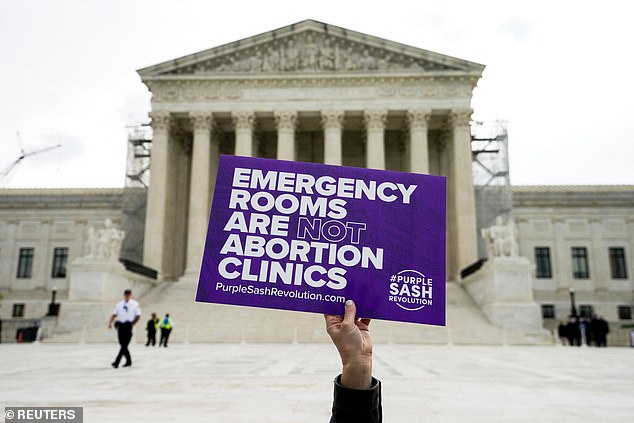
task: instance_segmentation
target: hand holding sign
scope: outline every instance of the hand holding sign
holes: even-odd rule
[[[445,177],[337,166],[223,155],[220,159],[196,301],[311,312],[332,315],[339,313],[346,298],[356,298],[359,313],[368,318],[445,325],[445,226],[446,182]]]
[[[356,319],[356,306],[352,300],[347,300],[345,304],[345,316],[325,315],[326,329],[340,355],[343,367],[341,379],[341,384],[345,387],[352,389],[367,389],[371,388],[372,372],[372,344],[369,329],[370,319]]]

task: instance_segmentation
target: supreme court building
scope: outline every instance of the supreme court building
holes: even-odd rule
[[[477,260],[475,208],[471,167],[470,103],[473,90],[484,69],[483,65],[400,44],[311,20],[293,25],[143,69],[138,72],[152,93],[152,127],[154,131],[143,259],[145,265],[158,270],[161,280],[177,280],[184,275],[197,274],[200,264],[219,153],[431,174],[448,176],[448,276],[457,281],[459,270]]]
[[[193,303],[195,286],[201,262],[219,154],[228,154],[441,175],[447,176],[447,328],[375,322],[372,337],[379,342],[468,343],[545,343],[541,323],[550,328],[570,313],[570,296],[574,291],[581,314],[601,314],[613,324],[632,324],[634,297],[634,186],[508,186],[506,197],[498,195],[505,188],[475,184],[478,159],[471,127],[471,96],[485,66],[311,20],[292,25],[139,70],[140,77],[151,93],[151,136],[136,146],[151,144],[150,156],[134,170],[128,162],[128,179],[149,166],[149,184],[123,188],[0,190],[0,316],[4,322],[44,316],[51,293],[62,306],[59,316],[49,315],[52,339],[104,342],[102,326],[124,283],[134,288],[146,311],[170,311],[183,329],[174,332],[176,342],[324,342],[323,319],[277,311]],[[482,230],[492,224],[497,215],[515,218],[518,255],[491,260],[470,276],[462,271],[482,265],[487,253],[480,242]],[[119,257],[128,271],[113,257],[100,257],[94,246],[96,234],[113,224],[126,230]],[[5,327],[2,340],[13,339]],[[526,332],[511,340],[518,327]]]

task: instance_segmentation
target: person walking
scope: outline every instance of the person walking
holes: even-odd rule
[[[128,347],[132,337],[132,331],[133,325],[137,323],[141,315],[141,310],[138,302],[132,298],[132,293],[130,289],[124,290],[124,299],[116,304],[108,324],[109,329],[113,328],[113,323],[118,332],[118,340],[120,345],[120,349],[115,361],[111,363],[113,368],[118,368],[121,358],[125,357],[126,361],[123,367],[128,367],[132,365],[132,362]]]
[[[607,336],[610,331],[608,321],[604,320],[602,316],[598,316],[596,320],[596,347],[607,347]]]
[[[150,345],[155,346],[156,342],[156,334],[158,327],[159,320],[156,315],[156,313],[152,313],[151,318],[147,322],[146,328],[147,334],[147,339],[146,346]]]
[[[171,331],[173,327],[173,322],[168,312],[161,321],[159,325],[161,331],[161,335],[159,343],[159,348],[162,344],[162,346],[167,347],[168,341]]]

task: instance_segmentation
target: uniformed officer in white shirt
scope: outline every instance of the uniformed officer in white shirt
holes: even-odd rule
[[[130,289],[124,290],[124,299],[117,304],[114,309],[108,324],[108,328],[112,328],[113,324],[118,331],[118,340],[120,345],[120,349],[115,361],[111,363],[114,368],[118,368],[120,362],[122,357],[126,357],[126,362],[122,367],[127,367],[132,365],[131,357],[128,348],[130,342],[132,337],[132,326],[139,321],[141,314],[141,310],[138,302],[130,297],[133,295]]]

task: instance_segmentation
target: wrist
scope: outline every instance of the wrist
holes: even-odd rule
[[[342,386],[351,389],[370,389],[372,381],[372,365],[371,356],[369,359],[357,360],[346,363],[344,363],[342,372],[341,381]]]

